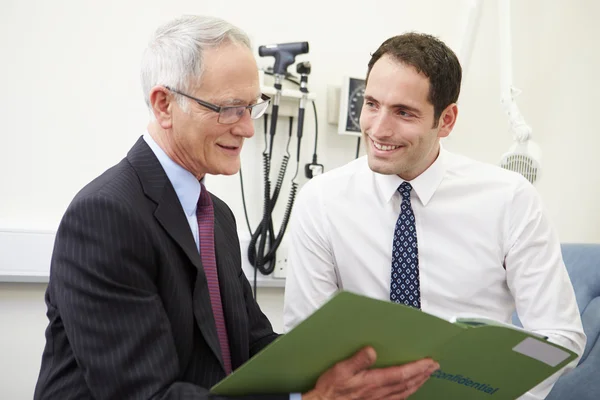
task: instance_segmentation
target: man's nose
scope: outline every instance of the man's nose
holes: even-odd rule
[[[386,110],[382,110],[372,117],[370,126],[368,130],[370,135],[374,137],[379,137],[379,138],[391,136],[393,132],[392,127],[391,121],[391,117]]]
[[[240,119],[235,125],[232,131],[233,134],[247,138],[250,138],[254,136],[254,120],[250,116],[250,112],[245,112]]]

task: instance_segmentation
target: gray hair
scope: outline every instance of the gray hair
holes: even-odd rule
[[[182,17],[168,22],[161,26],[156,30],[147,47],[142,58],[141,71],[141,80],[144,98],[149,109],[151,109],[149,96],[152,88],[158,85],[167,86],[185,92],[189,91],[191,84],[199,80],[203,71],[203,52],[207,49],[217,47],[225,41],[241,44],[251,49],[251,41],[245,32],[233,25],[219,18],[206,16],[190,16]],[[182,96],[176,96],[178,102],[185,111],[187,103]]]

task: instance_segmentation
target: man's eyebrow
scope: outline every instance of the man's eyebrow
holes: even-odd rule
[[[234,99],[227,99],[219,102],[221,105],[226,106],[230,106],[247,105],[247,102],[241,99],[236,98]]]
[[[393,108],[400,109],[412,112],[416,114],[420,114],[421,110],[412,106],[406,104],[400,103],[396,104],[394,104],[389,107]],[[367,101],[376,102],[374,103],[379,103],[373,96],[369,95],[365,95],[364,99]]]
[[[365,101],[373,102],[378,103],[378,102],[373,96],[369,95],[365,95],[364,98]]]
[[[400,103],[401,104],[395,104],[391,106],[393,108],[411,112],[415,114],[421,114],[421,110],[412,106]]]
[[[247,100],[239,99],[241,98],[226,99],[220,102],[221,105],[226,106],[239,106],[243,105],[243,106],[255,104],[260,99],[262,94],[260,92],[253,100],[249,102]]]

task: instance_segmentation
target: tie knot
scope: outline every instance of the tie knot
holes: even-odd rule
[[[201,188],[198,204],[200,206],[210,206],[212,202],[211,203],[210,195],[206,189],[202,182],[200,182]]]
[[[410,201],[410,195],[412,188],[411,184],[410,183],[405,181],[399,186],[398,190],[402,196],[403,198],[403,200],[407,200]]]

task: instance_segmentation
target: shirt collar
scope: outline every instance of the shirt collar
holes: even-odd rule
[[[421,174],[410,182],[416,195],[425,207],[439,186],[446,172],[446,167],[444,160],[446,156],[446,152],[440,143],[440,148],[438,156],[431,166]],[[374,173],[377,186],[382,197],[386,202],[390,201],[396,193],[399,186],[404,180],[396,175],[387,175]]]
[[[183,208],[186,215],[191,216],[195,214],[200,193],[201,188],[200,183],[192,173],[188,171],[172,160],[154,140],[150,134],[147,132],[142,136],[158,159],[172,185]]]

